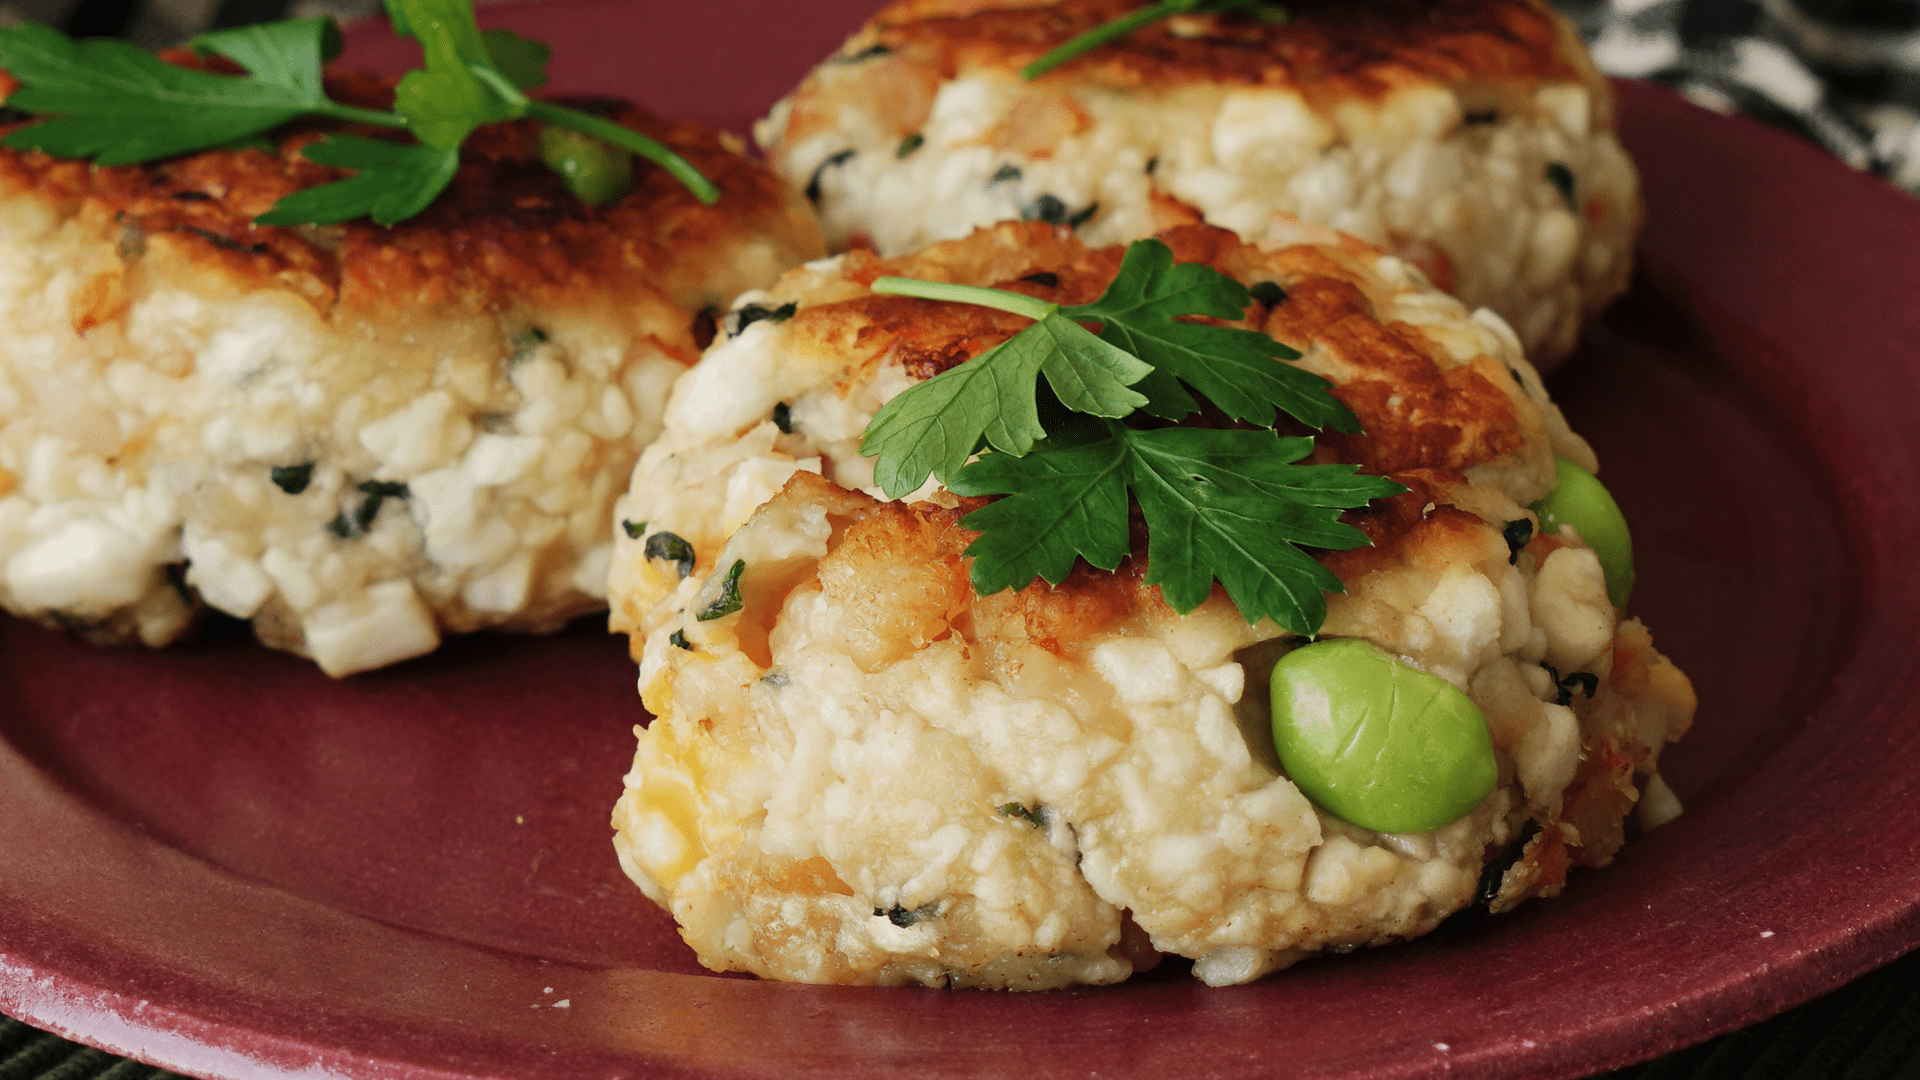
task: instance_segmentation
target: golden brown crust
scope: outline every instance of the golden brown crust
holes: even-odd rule
[[[1379,321],[1362,291],[1322,252],[1308,247],[1283,251],[1280,261],[1293,272],[1286,302],[1273,308],[1260,328],[1278,340],[1297,346],[1316,339],[1333,345],[1343,357],[1360,358],[1365,373],[1342,382],[1333,392],[1359,419],[1365,434],[1327,433],[1323,441],[1343,459],[1382,474],[1435,467],[1457,472],[1516,450],[1525,443],[1508,395],[1490,383],[1480,366],[1443,366],[1433,356],[1433,347],[1417,329]]]
[[[957,498],[955,506],[878,500],[862,492],[848,492],[811,473],[801,472],[789,479],[786,492],[818,504],[828,502],[851,520],[842,539],[818,565],[817,579],[831,608],[846,614],[841,624],[849,654],[860,660],[891,649],[892,654],[863,665],[869,671],[953,630],[970,642],[993,642],[1003,647],[1032,646],[1076,660],[1100,633],[1142,617],[1174,617],[1155,586],[1146,585],[1145,532],[1135,521],[1135,555],[1124,560],[1114,572],[1095,570],[1081,561],[1057,587],[1038,579],[1024,588],[979,597],[970,585],[967,548],[979,535],[961,524],[962,517],[990,500]],[[779,603],[762,605],[778,611]]]
[[[1563,23],[1542,4],[1527,0],[1295,0],[1286,21],[1269,25],[1239,14],[1185,15],[1152,24],[1062,67],[1074,77],[1116,87],[1167,86],[1204,82],[1293,87],[1315,102],[1377,97],[1416,82],[1590,80],[1590,73],[1569,44]],[[986,2],[979,0],[906,0],[883,9],[847,46],[848,55],[881,46],[950,77],[977,68],[1017,69],[1083,32],[1142,6],[1133,0],[1064,0],[1058,3]]]
[[[793,318],[793,328],[805,341],[834,341],[876,364],[882,357],[897,358],[908,373],[920,379],[931,378],[997,346],[1031,323],[1029,319],[988,308],[905,297],[868,294],[847,300],[804,308]],[[885,260],[861,250],[845,256],[844,276],[865,285],[886,274],[933,280],[978,280],[983,272],[1006,271],[1009,277],[992,281],[992,286],[1061,304],[1079,304],[1095,300],[1117,272],[1123,248],[1090,249],[1062,237],[1054,227],[1034,222],[1002,225],[995,231],[1014,240],[1023,254],[1015,263],[998,265],[950,264],[943,256],[957,247],[942,244],[926,253]]]
[[[1370,546],[1321,554],[1321,561],[1345,582],[1354,582],[1372,572],[1401,564],[1405,550],[1458,546],[1449,539],[1474,534],[1488,527],[1479,517],[1444,503],[1446,489],[1459,477],[1439,470],[1411,469],[1392,474],[1408,491],[1347,512],[1342,519],[1366,535]]]
[[[363,219],[336,226],[256,227],[251,221],[288,193],[348,175],[306,160],[297,151],[331,129],[378,137],[387,132],[301,123],[279,133],[277,153],[219,149],[141,165],[100,167],[32,152],[0,150],[0,188],[41,193],[88,220],[117,223],[131,243],[163,237],[198,264],[220,266],[241,286],[290,286],[324,310],[379,319],[422,308],[496,312],[517,300],[537,304],[590,292],[615,297],[655,289],[685,308],[705,304],[704,273],[685,253],[723,248],[755,231],[768,231],[806,256],[819,250],[812,221],[792,213],[780,183],[765,168],[726,147],[718,134],[697,124],[664,121],[633,105],[601,98],[567,101],[643,132],[683,155],[724,191],[717,205],[706,207],[663,170],[636,161],[634,190],[618,202],[597,209],[581,203],[539,159],[537,124],[531,121],[485,126],[466,142],[455,181],[427,211],[388,230]],[[336,71],[328,76],[328,91],[342,101],[383,108],[391,102],[391,81]]]

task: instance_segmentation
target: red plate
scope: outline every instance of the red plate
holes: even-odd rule
[[[1920,568],[1920,204],[1784,136],[1697,110],[1660,90],[1623,86],[1624,128],[1645,174],[1651,212],[1640,283],[1553,382],[1556,394],[1598,448],[1643,553],[1637,608],[1701,691],[1697,730],[1666,759],[1689,813],[1629,846],[1612,869],[1577,874],[1565,896],[1400,947],[1311,962],[1252,986],[1210,991],[1173,972],[1116,988],[1027,995],[777,985],[702,974],[668,922],[619,876],[606,823],[641,715],[620,644],[586,625],[549,640],[474,638],[397,669],[335,682],[228,629],[164,654],[90,648],[15,621],[0,620],[0,1010],[93,1044],[206,1077],[325,1076],[569,1079],[624,1076],[1186,1076],[1568,1076],[1626,1063],[1744,1024],[1832,988],[1920,943]],[[553,40],[566,64],[561,89],[639,92],[669,110],[739,127],[835,43],[860,12],[788,5],[764,14],[602,0],[487,8],[488,19]],[[391,63],[391,42],[362,32],[360,55]]]

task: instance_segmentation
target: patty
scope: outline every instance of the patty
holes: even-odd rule
[[[1010,223],[894,259],[859,250],[794,271],[726,317],[728,332],[674,390],[662,438],[644,454],[624,499],[609,588],[615,626],[628,632],[650,712],[613,818],[620,862],[710,968],[811,982],[1039,988],[1120,981],[1169,953],[1188,957],[1207,984],[1243,983],[1309,955],[1412,938],[1471,903],[1497,911],[1560,890],[1571,867],[1605,865],[1623,842],[1637,800],[1653,824],[1679,809],[1657,774],[1660,751],[1689,726],[1695,703],[1689,682],[1609,600],[1599,558],[1570,530],[1543,536],[1530,506],[1556,484],[1556,456],[1596,469],[1593,450],[1569,429],[1503,321],[1435,291],[1403,261],[1350,239],[1263,249],[1208,225],[1161,233],[1179,261],[1205,263],[1261,291],[1240,324],[1291,346],[1363,423],[1364,433],[1322,436],[1314,456],[1396,479],[1407,491],[1346,515],[1372,546],[1321,556],[1346,589],[1331,597],[1321,637],[1363,639],[1466,693],[1484,714],[1499,770],[1494,792],[1459,820],[1426,833],[1387,834],[1360,827],[1315,804],[1283,773],[1271,734],[1267,682],[1276,662],[1304,642],[1265,619],[1249,624],[1221,590],[1182,616],[1148,582],[1143,542],[1111,573],[1080,565],[1061,583],[977,596],[970,583],[964,515],[981,504],[930,484],[908,500],[886,501],[856,448],[864,425],[894,394],[1006,340],[1023,321],[979,308],[870,293],[882,273],[1000,287],[1068,304],[1092,300],[1117,271],[1122,249],[1089,247],[1055,226]]]
[[[181,634],[202,604],[252,622],[266,644],[310,656],[335,676],[429,652],[445,633],[491,628],[543,632],[604,604],[610,507],[659,423],[668,388],[705,345],[704,313],[823,250],[811,210],[726,136],[612,100],[571,101],[665,142],[716,182],[724,195],[708,208],[661,170],[639,164],[632,192],[602,208],[584,206],[541,161],[533,122],[482,127],[466,144],[455,181],[425,213],[389,229],[362,220],[334,226],[258,227],[251,222],[285,194],[344,176],[297,153],[328,128],[302,125],[280,132],[275,150],[215,150],[143,165],[109,168],[0,149],[0,605],[12,613],[107,640],[163,645]],[[386,108],[388,82],[335,73],[327,88],[338,101]]]
[[[1613,96],[1566,19],[1540,0],[1301,0],[1279,24],[1230,13],[1186,14],[1146,26],[1028,83],[1017,72],[1046,51],[1139,5],[1128,0],[1064,0],[1058,3],[981,3],[976,0],[912,0],[884,8],[756,128],[773,168],[815,200],[834,247],[869,245],[892,255],[999,220],[1034,219],[1073,225],[1090,244],[1114,243],[1201,219],[1257,242],[1290,242],[1297,219],[1349,232],[1410,260],[1444,291],[1503,314],[1542,369],[1572,350],[1581,323],[1624,290],[1641,215],[1637,176],[1614,132]]]

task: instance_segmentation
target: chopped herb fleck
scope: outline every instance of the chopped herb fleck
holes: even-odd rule
[[[539,329],[531,327],[514,335],[510,342],[511,346],[510,362],[518,362],[527,359],[537,347],[549,340],[548,335]]]
[[[1511,365],[1507,365],[1507,369],[1513,379],[1524,391],[1526,388],[1525,380],[1517,368]]]
[[[269,249],[265,243],[251,243],[243,242],[210,230],[194,226],[177,226],[168,231],[191,233],[220,249],[242,254],[263,254]]]
[[[1269,309],[1287,300],[1287,293],[1278,283],[1271,281],[1261,281],[1249,287],[1249,296]]]
[[[1042,194],[1020,209],[1020,218],[1025,221],[1039,221],[1052,225],[1064,225],[1074,229],[1086,221],[1100,208],[1097,201],[1077,211],[1070,211],[1061,199],[1051,194]]]
[[[696,621],[704,622],[719,619],[740,610],[743,604],[739,582],[745,567],[744,560],[736,560],[729,569],[721,584],[721,594],[710,604],[696,615]]]
[[[1002,164],[989,180],[989,185],[1020,180],[1024,174],[1018,166],[1010,164]]]
[[[1023,221],[1040,221],[1052,225],[1062,224],[1067,216],[1067,209],[1064,202],[1052,194],[1043,194],[1020,209],[1020,216]]]
[[[679,564],[679,578],[683,579],[691,573],[696,561],[694,549],[690,543],[675,533],[661,531],[647,538],[643,551],[648,561],[663,560]]]
[[[314,468],[314,462],[308,462],[296,465],[271,467],[270,476],[273,483],[286,493],[292,495],[301,494],[309,486]]]
[[[357,485],[355,489],[367,496],[352,516],[358,532],[366,532],[377,515],[386,498],[407,498],[410,493],[405,482],[368,480]]]
[[[828,168],[841,165],[855,156],[856,150],[849,148],[828,157],[815,168],[804,190],[806,196],[811,203],[818,204],[822,195],[821,187],[823,175]]]
[[[782,434],[792,434],[794,430],[792,421],[790,405],[785,401],[776,403],[772,411],[771,420]]]
[[[769,308],[756,304],[747,304],[729,314],[727,318],[729,337],[736,336],[754,323],[765,320],[774,323],[784,322],[797,312],[797,303],[789,302],[774,308]]]
[[[1157,155],[1149,158],[1145,165],[1144,170],[1145,174],[1151,176],[1155,174],[1160,160]]]
[[[1545,179],[1555,187],[1570,210],[1577,209],[1575,178],[1573,172],[1566,164],[1559,162],[1551,162],[1545,168]]]
[[[165,565],[165,572],[168,583],[184,601],[190,605],[196,605],[200,602],[197,594],[187,580],[187,572],[191,564],[190,560],[183,560]]]
[[[1518,553],[1532,540],[1534,528],[1532,520],[1521,518],[1506,523],[1503,530],[1503,535],[1510,551],[1509,565],[1517,564]]]
[[[360,503],[351,520],[357,532],[363,533],[368,530],[376,517],[384,501],[381,495],[370,495]]]
[[[1463,118],[1467,125],[1487,125],[1497,123],[1499,119],[1499,112],[1493,109],[1468,111]]]
[[[851,64],[890,54],[892,50],[888,46],[881,44],[876,44],[856,53],[835,58],[835,63]]]
[[[354,529],[343,510],[335,516],[326,526],[327,530],[342,539],[351,538],[354,534]]]
[[[640,539],[644,536],[647,525],[646,521],[635,522],[627,519],[623,519],[621,525],[627,536],[631,539]]]
[[[1059,283],[1058,275],[1052,272],[1043,271],[1023,276],[1019,280],[1040,285],[1047,288],[1057,287]]]
[[[684,650],[692,651],[692,647],[689,643],[683,630],[675,630],[669,637],[669,641],[671,645]]]
[[[1525,823],[1518,836],[1500,855],[1487,865],[1482,875],[1473,903],[1478,908],[1485,909],[1498,897],[1505,874],[1521,859],[1527,845],[1540,830],[1537,822],[1530,820]]]
[[[1570,700],[1571,693],[1578,692],[1592,699],[1597,690],[1599,680],[1596,674],[1588,672],[1575,672],[1560,680],[1559,684],[1568,694]]]
[[[896,150],[896,159],[905,159],[922,146],[925,140],[923,133],[915,132],[904,137]]]
[[[83,634],[90,632],[99,624],[94,621],[83,618],[70,612],[59,610],[54,610],[49,613],[54,620],[62,629],[72,633]]]
[[[997,812],[1003,816],[1018,818],[1024,820],[1037,829],[1044,829],[1044,822],[1037,814],[1018,802],[1012,802],[996,807]]]
[[[1556,688],[1556,704],[1563,706],[1569,705],[1571,700],[1570,688],[1562,679],[1556,668],[1549,664],[1543,663],[1539,665],[1548,673]]]
[[[935,904],[928,904],[916,909],[908,909],[896,903],[891,909],[874,909],[874,916],[885,917],[896,926],[903,928],[911,927],[921,919],[935,914]]]

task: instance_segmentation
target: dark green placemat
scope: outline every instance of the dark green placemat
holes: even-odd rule
[[[1605,1074],[1600,1080],[1920,1080],[1920,953],[1914,953],[1829,994],[1772,1019],[1656,1060]],[[90,1049],[0,1015],[0,1080],[184,1080],[175,1074]]]
[[[1920,953],[1914,953],[1831,993],[1774,1018],[1647,1063],[1608,1073],[1603,1080],[1912,1080],[1920,1077]]]
[[[175,1074],[74,1043],[0,1015],[0,1080],[183,1080]]]

